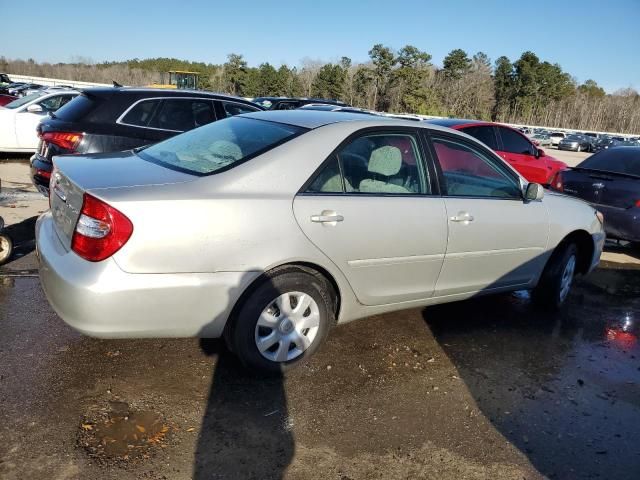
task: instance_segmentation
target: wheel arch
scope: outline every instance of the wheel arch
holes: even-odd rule
[[[281,264],[264,271],[247,286],[242,293],[236,300],[228,316],[223,335],[226,336],[230,335],[233,327],[235,317],[245,301],[260,284],[267,279],[291,271],[302,271],[316,276],[320,276],[331,286],[330,294],[334,304],[334,322],[337,323],[340,314],[342,302],[342,297],[340,288],[334,276],[325,268],[313,262],[299,261],[292,261],[292,262]]]
[[[570,243],[574,243],[578,251],[577,266],[577,271],[582,274],[588,273],[595,249],[595,247],[592,236],[587,231],[579,229],[580,230],[575,230],[565,236],[561,242],[556,247],[553,251],[557,251],[559,247]]]

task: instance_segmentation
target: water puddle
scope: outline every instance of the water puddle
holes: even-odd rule
[[[132,411],[126,402],[109,402],[111,410],[99,418],[85,418],[79,426],[78,445],[82,448],[93,458],[102,463],[109,463],[115,461],[130,461],[143,460],[151,457],[156,449],[166,447],[167,436],[171,429],[159,413],[151,411]]]

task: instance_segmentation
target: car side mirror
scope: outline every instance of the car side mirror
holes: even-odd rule
[[[526,201],[541,201],[544,196],[544,189],[541,184],[535,183],[529,183],[526,188],[524,196]]]
[[[43,113],[44,110],[43,109],[41,105],[37,104],[32,104],[27,107],[26,111],[30,113]]]
[[[546,156],[546,154],[544,150],[540,148],[536,148],[536,152],[535,157],[538,158]]]

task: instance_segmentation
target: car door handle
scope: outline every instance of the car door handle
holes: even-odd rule
[[[345,219],[343,216],[331,211],[323,211],[320,215],[311,215],[311,221],[317,223],[330,223],[341,222]]]
[[[605,186],[604,183],[599,182],[597,183],[593,183],[592,186],[599,189],[604,187]]]
[[[474,217],[467,212],[460,212],[455,216],[450,217],[450,221],[455,222],[464,223],[468,223],[474,220]]]

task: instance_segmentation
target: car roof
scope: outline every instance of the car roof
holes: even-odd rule
[[[415,121],[368,114],[344,111],[328,111],[304,109],[296,109],[294,110],[271,110],[244,114],[241,116],[245,117],[276,122],[311,129],[317,128],[326,125],[343,122],[360,122],[367,123],[367,126],[404,126],[415,127],[419,125]],[[444,128],[438,125],[430,124],[428,127],[443,131],[451,131],[447,128]],[[428,126],[423,123],[424,128]]]
[[[438,125],[450,128],[452,128],[463,125],[494,125],[494,123],[484,121],[467,119],[451,118],[442,118],[440,119],[429,119],[424,121],[427,123]]]
[[[95,87],[83,89],[82,92],[88,95],[105,96],[110,96],[114,94],[123,95],[136,95],[142,97],[148,96],[149,98],[158,97],[206,97],[214,99],[225,100],[260,106],[243,98],[234,96],[200,90],[182,89],[169,89],[146,87]]]

